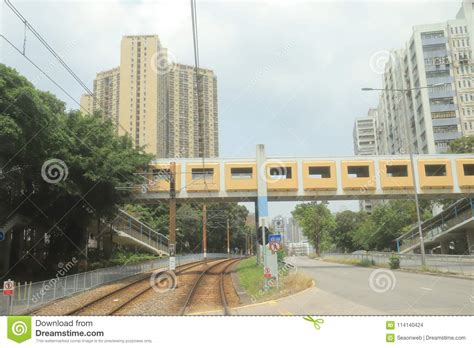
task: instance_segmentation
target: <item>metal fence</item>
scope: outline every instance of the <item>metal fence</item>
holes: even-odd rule
[[[9,297],[0,295],[0,315],[19,314],[34,310],[47,303],[92,289],[105,284],[120,280],[135,275],[152,271],[156,269],[165,268],[168,266],[168,258],[163,259],[155,259],[142,262],[99,269],[93,271],[75,274],[51,279],[33,283],[26,283],[22,285],[16,284],[14,296]],[[203,258],[202,254],[190,254],[192,255],[176,256],[176,266],[202,260]],[[208,253],[207,258],[212,259],[217,258],[228,257],[228,254]]]
[[[440,255],[426,254],[426,269],[444,273],[450,273],[468,276],[474,276],[474,255]],[[374,261],[376,265],[388,265],[390,256],[395,255],[399,257],[400,261],[400,267],[407,269],[418,270],[422,269],[420,254],[395,254],[388,252],[368,252],[366,253],[354,254],[332,253],[324,253],[322,256],[326,258],[350,261],[360,261],[365,259]]]

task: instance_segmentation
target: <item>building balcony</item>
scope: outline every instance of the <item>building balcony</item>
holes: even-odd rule
[[[452,76],[445,76],[441,77],[428,77],[427,79],[427,83],[428,85],[443,84],[448,84],[454,82],[454,77]]]
[[[460,124],[460,120],[457,118],[446,118],[442,119],[433,119],[432,121],[432,125],[435,126],[453,126],[458,125]]]
[[[458,138],[462,136],[461,132],[457,131],[455,132],[450,132],[438,133],[434,133],[434,139],[435,141],[446,140],[453,140]]]
[[[430,99],[445,98],[455,97],[455,92],[452,90],[429,90],[429,97]]]
[[[444,49],[440,49],[438,50],[428,51],[424,51],[423,54],[424,58],[429,58],[446,57],[448,54],[448,50]]]
[[[444,71],[449,73],[450,69],[446,64],[441,64],[439,65],[425,65],[425,70],[426,72],[441,71],[439,72]]]
[[[453,104],[431,104],[430,106],[431,112],[442,112],[455,111],[456,109],[455,105]]]
[[[422,38],[421,41],[423,46],[436,45],[442,44],[446,44],[448,41],[447,37],[437,37],[435,38]]]

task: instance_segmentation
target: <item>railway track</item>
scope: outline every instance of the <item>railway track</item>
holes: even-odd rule
[[[61,314],[66,316],[75,315],[113,315],[135,300],[140,297],[153,288],[150,279],[151,273],[147,273],[147,274],[129,283],[90,301],[85,304]],[[190,269],[201,265],[205,263],[205,261],[197,261],[178,267],[176,271],[176,275],[180,274]],[[37,311],[30,314],[34,315]]]
[[[241,259],[227,259],[211,265],[210,265],[204,270],[201,273],[190,289],[179,314],[182,315],[190,314],[206,308],[215,311],[216,307],[222,307],[223,315],[230,315],[225,286],[225,277],[228,273],[230,267]]]

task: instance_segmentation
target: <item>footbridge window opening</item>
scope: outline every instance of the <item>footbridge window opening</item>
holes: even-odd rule
[[[171,176],[171,172],[170,169],[162,168],[164,169],[153,169],[152,172],[154,181],[158,182],[159,181],[169,181]]]
[[[368,178],[370,175],[370,171],[369,166],[354,166],[350,165],[347,170],[349,178]]]
[[[465,177],[466,176],[474,176],[474,164],[469,164],[463,164],[463,169]]]
[[[425,173],[427,177],[440,177],[447,176],[447,172],[446,165],[444,164],[426,164],[425,167]]]
[[[318,179],[331,178],[331,167],[329,166],[309,166],[308,170],[309,174],[309,177],[313,179]]]
[[[392,177],[408,177],[408,166],[406,165],[387,165],[386,168],[387,176]]]
[[[192,180],[213,180],[214,170],[213,168],[192,168],[192,173],[191,171],[192,176]]]
[[[275,180],[282,179],[291,179],[292,177],[292,168],[290,167],[285,167],[281,166],[279,167],[271,167],[269,171],[269,176],[270,174],[271,179]]]
[[[242,168],[231,168],[231,175],[232,179],[238,179],[236,180],[243,179],[252,179],[253,175],[253,168],[251,167],[244,167]]]

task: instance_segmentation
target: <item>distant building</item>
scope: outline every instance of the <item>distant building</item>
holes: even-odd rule
[[[87,94],[83,94],[80,99],[80,105],[81,109],[80,111],[84,113],[91,114],[93,113],[93,98],[91,95]]]
[[[119,98],[120,76],[120,68],[117,68],[97,73],[96,78],[94,81],[93,89],[94,93],[93,108],[94,111],[99,110],[104,117],[111,119],[114,123],[118,123],[119,119],[118,117],[119,113]]]
[[[377,128],[376,125],[377,109],[370,109],[367,117],[356,118],[353,129],[354,151],[355,155],[377,155],[377,136],[376,132]]]
[[[367,117],[356,118],[354,123],[353,134],[354,154],[357,155],[366,156],[377,155],[378,148],[377,141],[377,109],[369,109]],[[365,211],[371,213],[373,209],[380,201],[374,200],[359,200],[359,207],[361,211]]]

